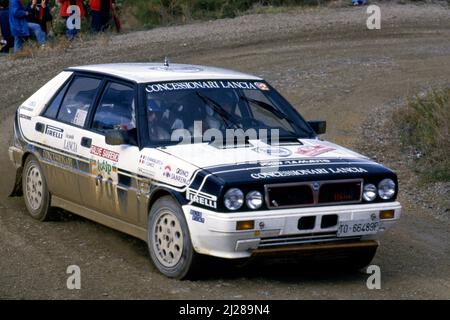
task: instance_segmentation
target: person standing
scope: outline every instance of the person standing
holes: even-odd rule
[[[49,30],[48,23],[53,20],[50,11],[47,0],[41,0],[39,4],[37,0],[32,0],[25,10],[29,12],[29,14],[27,17],[28,22],[36,23],[40,25],[42,30],[47,34]]]
[[[0,3],[0,25],[1,33],[3,38],[2,42],[2,46],[0,50],[1,53],[9,53],[9,51],[14,45],[14,38],[11,33],[9,21],[9,14],[8,10],[9,2],[8,0],[1,0]]]
[[[95,33],[102,32],[106,31],[109,27],[109,23],[111,18],[111,10],[113,10],[113,4],[112,0],[90,0],[91,16],[91,32]]]
[[[32,34],[35,36],[39,46],[44,47],[46,38],[45,34],[42,30],[39,24],[33,23],[28,22],[26,18],[29,14],[25,9],[21,1],[22,0],[10,0],[9,13],[9,18],[11,33],[14,37],[14,53],[18,52],[22,49],[24,41]]]
[[[66,23],[66,27],[68,18],[74,14],[74,12],[71,12],[69,9],[70,6],[78,6],[79,11],[80,15],[80,19],[84,17],[85,13],[84,8],[82,1],[83,0],[57,0],[60,4],[60,16],[65,19]],[[79,30],[76,26],[72,26],[72,28],[67,27],[66,31],[66,36],[69,40],[73,40],[76,36],[78,34]]]

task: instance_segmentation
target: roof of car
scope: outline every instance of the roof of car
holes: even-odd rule
[[[115,64],[104,64],[80,66],[67,68],[66,70],[73,71],[85,71],[114,76],[140,83],[185,80],[232,79],[241,80],[262,80],[261,78],[251,75],[231,70],[213,67],[197,65],[179,64],[170,64],[166,66],[162,63],[119,63]]]

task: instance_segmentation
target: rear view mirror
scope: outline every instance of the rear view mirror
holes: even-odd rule
[[[326,131],[326,121],[322,121],[318,120],[316,121],[308,121],[308,123],[315,132],[316,134],[321,135],[319,134],[324,134]]]
[[[126,131],[120,130],[110,130],[105,133],[105,140],[106,144],[111,145],[118,145],[129,144],[129,139],[128,134]]]

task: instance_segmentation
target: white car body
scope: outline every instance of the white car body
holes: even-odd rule
[[[249,257],[254,254],[309,250],[324,248],[347,248],[378,244],[377,239],[401,217],[401,205],[395,199],[366,202],[362,198],[348,203],[338,203],[290,206],[274,208],[266,202],[260,210],[252,210],[244,206],[240,210],[232,211],[223,209],[223,190],[219,193],[212,192],[215,185],[234,183],[239,186],[239,179],[252,185],[260,184],[267,194],[267,185],[298,182],[322,185],[324,181],[334,181],[360,179],[361,195],[367,179],[379,182],[385,175],[397,183],[395,174],[364,156],[332,143],[313,137],[300,139],[296,142],[274,147],[257,139],[249,140],[249,147],[218,148],[206,143],[175,145],[154,148],[123,145],[108,145],[103,135],[78,125],[89,119],[89,113],[77,111],[75,123],[66,123],[43,116],[44,112],[60,88],[77,75],[93,75],[113,81],[125,81],[135,86],[172,81],[227,81],[264,82],[261,78],[232,71],[201,66],[183,65],[166,66],[159,64],[113,64],[70,68],[57,75],[22,104],[18,110],[15,128],[15,140],[8,152],[20,175],[26,154],[33,154],[42,164],[52,198],[52,205],[64,208],[90,219],[148,241],[148,213],[154,198],[160,194],[171,194],[179,203],[188,226],[193,248],[197,253],[232,259]],[[352,222],[368,223],[377,222],[377,228],[368,232],[361,231],[347,235],[338,232],[342,225],[352,226]],[[245,230],[237,230],[238,221],[253,221],[253,228]],[[301,217],[313,217],[307,229],[299,228]],[[323,225],[325,215],[336,220],[334,225]],[[391,216],[382,220],[379,214],[383,211],[392,212]],[[85,137],[91,140],[87,147],[82,145]]]

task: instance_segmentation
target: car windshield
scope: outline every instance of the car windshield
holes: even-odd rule
[[[275,134],[279,140],[294,140],[300,138],[310,138],[315,136],[310,127],[284,98],[265,82],[258,81],[210,80],[194,81],[154,83],[145,85],[146,99],[146,108],[150,143],[167,144],[179,142],[181,135],[185,139],[191,138],[193,142],[208,142],[212,134],[215,140],[220,133],[225,138],[231,129],[243,133],[249,138],[269,140]]]

